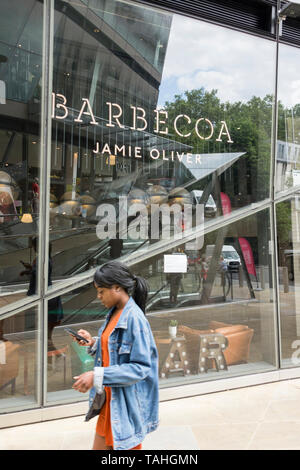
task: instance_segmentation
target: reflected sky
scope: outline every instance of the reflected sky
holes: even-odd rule
[[[246,34],[192,19],[174,15],[166,55],[158,105],[163,106],[166,101],[173,100],[174,94],[180,94],[187,90],[198,89],[203,87],[208,91],[218,89],[218,97],[225,102],[248,101],[253,96],[258,96],[262,98],[274,90],[275,64],[275,42],[259,38]]]
[[[278,86],[278,99],[287,107],[291,107],[295,105],[300,103],[300,51],[298,48],[281,44],[280,43],[279,50],[279,67]]]

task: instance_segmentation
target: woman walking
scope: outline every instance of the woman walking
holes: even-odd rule
[[[140,450],[142,442],[147,433],[154,431],[158,426],[158,354],[149,323],[145,316],[145,308],[148,289],[146,282],[143,278],[133,275],[126,266],[116,261],[105,264],[95,272],[94,283],[97,293],[97,297],[105,307],[110,308],[106,320],[98,332],[98,337],[93,337],[85,330],[81,329],[77,332],[89,342],[78,341],[81,346],[89,345],[89,351],[95,358],[95,369],[76,377],[73,388],[83,393],[90,389],[90,408],[85,420],[98,414],[93,450],[106,450],[110,449],[119,450]],[[105,402],[100,411],[96,409],[103,396],[103,388],[106,396]]]

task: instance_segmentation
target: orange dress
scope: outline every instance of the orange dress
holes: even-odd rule
[[[110,407],[111,395],[111,387],[104,387],[106,394],[106,400],[100,412],[97,423],[96,429],[96,433],[101,436],[105,438],[105,445],[113,447],[113,437],[111,423]],[[109,356],[108,343],[109,337],[112,332],[117,324],[122,312],[122,310],[118,315],[111,319],[102,334],[101,338],[102,360],[102,367],[109,367]],[[139,445],[129,450],[140,450],[142,447],[141,443]]]

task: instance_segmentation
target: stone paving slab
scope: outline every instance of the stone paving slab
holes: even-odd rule
[[[160,403],[160,426],[157,431],[148,435],[143,444],[143,450],[243,450],[300,449],[300,379],[293,379],[284,381],[197,396],[164,402]],[[83,415],[75,417],[13,427],[0,430],[0,450],[89,450],[92,446],[96,420],[85,423]]]

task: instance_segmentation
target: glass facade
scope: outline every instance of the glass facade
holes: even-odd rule
[[[0,308],[37,292],[37,286],[30,285],[30,280],[38,271],[37,257],[38,253],[37,239],[39,218],[40,182],[41,104],[43,24],[43,2],[35,1],[23,2],[21,6],[17,1],[3,3],[2,7],[5,12],[0,18],[0,121],[0,237],[0,289],[1,293]]]
[[[264,38],[135,3],[116,0],[55,0],[52,4],[29,0],[22,2],[22,14],[15,15],[14,0],[3,5],[0,38],[0,413],[88,399],[72,389],[73,377],[93,367],[93,359],[66,334],[64,326],[87,329],[95,336],[107,313],[98,302],[92,282],[94,269],[111,259],[119,259],[148,281],[149,293],[146,312],[159,350],[161,388],[240,376],[297,366],[298,330],[297,299],[298,182],[297,119],[297,59],[299,49]]]
[[[277,171],[276,178],[276,187],[277,191],[282,193],[295,190],[300,184],[299,178],[300,170],[299,164],[300,160],[300,139],[299,116],[299,99],[297,87],[298,79],[298,65],[299,49],[281,44],[279,48],[279,67],[278,72],[279,78],[278,101],[278,129],[277,152],[276,167]]]
[[[299,245],[299,196],[295,195],[290,198],[276,204],[277,231],[278,237],[278,261],[279,283],[279,302],[281,314],[280,320],[281,334],[281,348],[282,364],[286,367],[298,366],[299,362],[299,355],[298,351],[300,343],[298,339],[299,333],[299,318],[297,296],[299,285]]]
[[[12,408],[19,408],[24,409],[31,408],[39,403],[40,399],[40,388],[39,384],[42,370],[40,344],[41,340],[40,335],[41,326],[39,322],[38,307],[33,307],[8,316],[4,316],[0,321],[1,352],[0,371],[0,386],[1,408],[2,413]]]

